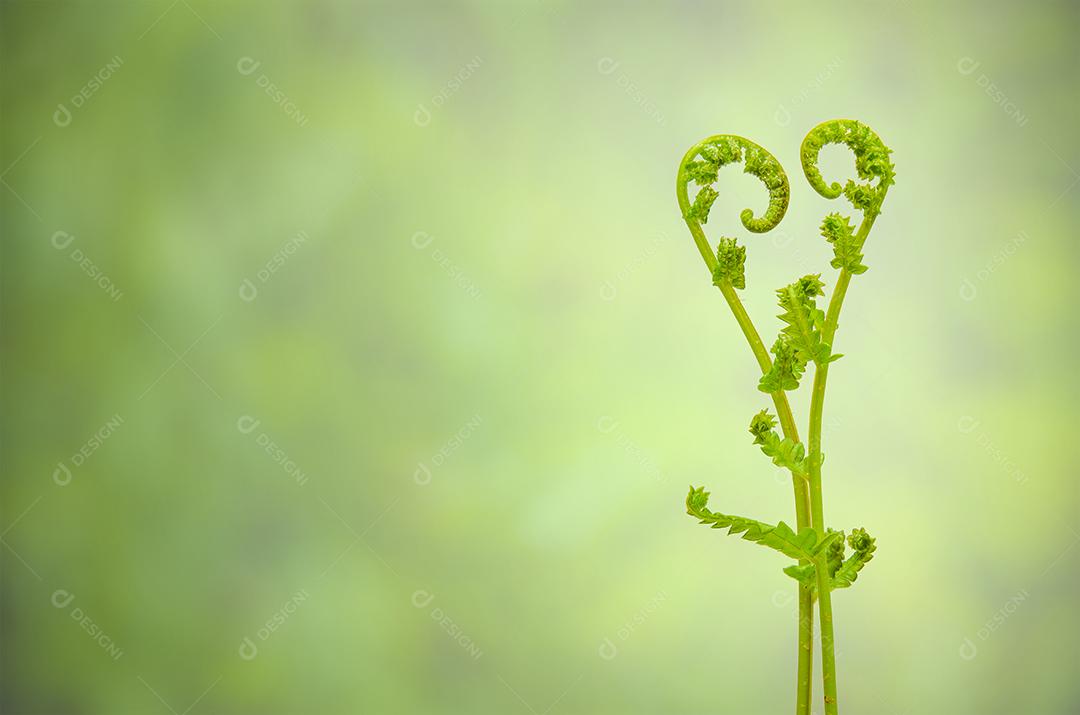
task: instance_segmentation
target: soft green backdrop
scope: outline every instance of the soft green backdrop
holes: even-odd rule
[[[776,555],[696,526],[682,511],[688,482],[708,484],[718,508],[769,520],[792,519],[791,485],[751,446],[746,423],[767,401],[755,388],[755,366],[679,219],[672,188],[677,161],[690,144],[717,131],[744,134],[773,151],[793,179],[792,209],[777,232],[751,238],[746,304],[766,336],[776,332],[772,289],[811,269],[833,277],[817,224],[835,205],[812,193],[798,169],[798,142],[817,121],[844,115],[867,121],[894,149],[898,178],[865,251],[870,272],[855,280],[841,325],[826,417],[826,516],[838,527],[868,526],[880,549],[855,588],[836,596],[842,712],[880,715],[982,713],[1062,715],[1079,711],[1077,464],[1075,230],[1080,189],[1075,3],[413,3],[3,0],[2,7],[2,635],[2,712],[22,714],[315,713],[783,713],[793,707],[795,593]],[[760,184],[730,169],[709,230],[743,236],[737,211],[766,205]],[[827,176],[850,176],[851,156],[827,151]]]

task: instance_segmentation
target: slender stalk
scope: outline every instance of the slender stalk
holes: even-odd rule
[[[821,462],[822,424],[825,391],[828,377],[829,363],[815,365],[815,370],[809,420],[808,449],[810,455],[809,486],[812,526],[823,535],[826,530],[823,508]],[[818,564],[818,600],[821,626],[822,671],[826,715],[836,715],[838,711],[832,610],[828,568],[826,564]],[[852,274],[844,268],[840,273],[828,307],[822,331],[822,341],[831,345],[838,325],[839,316]],[[860,246],[864,243],[877,215],[871,214],[863,219],[856,237]]]
[[[799,585],[799,628],[797,672],[798,672],[797,700],[796,715],[810,715],[813,689],[813,641],[814,621],[813,598],[809,587]]]
[[[810,715],[813,683],[813,626],[814,618],[812,593],[809,589],[801,584],[798,588],[799,594],[797,671],[797,700],[796,715]],[[722,281],[719,287],[733,313],[757,360],[763,374],[770,371],[771,359],[759,335],[733,286],[727,281]],[[795,441],[799,439],[796,425],[785,391],[770,393],[785,437]],[[801,529],[810,525],[810,502],[808,486],[805,480],[792,474],[795,499],[797,529]]]
[[[763,373],[762,387],[781,389],[771,394],[784,434],[783,442],[773,431],[775,423],[767,410],[756,415],[751,426],[756,441],[775,462],[791,467],[798,528],[812,527],[815,533],[806,535],[817,546],[793,552],[813,568],[816,584],[802,584],[809,569],[784,570],[800,580],[797,715],[810,715],[813,625],[813,600],[816,596],[820,613],[825,715],[838,715],[838,706],[831,587],[848,587],[874,551],[874,540],[859,528],[850,540],[857,553],[843,561],[840,534],[826,529],[822,492],[822,419],[831,348],[851,276],[865,271],[860,252],[895,175],[889,149],[870,128],[854,120],[838,119],[820,123],[804,139],[799,152],[804,173],[812,187],[827,200],[845,196],[863,215],[861,226],[853,235],[849,217],[829,213],[821,227],[822,234],[834,247],[834,266],[841,269],[824,320],[812,299],[821,294],[819,276],[807,276],[781,294],[782,319],[786,325],[775,347],[775,366],[735,291],[745,284],[745,249],[732,238],[722,238],[715,254],[702,228],[719,193],[714,188],[720,167],[742,161],[746,172],[757,176],[769,191],[769,206],[759,217],[749,208],[739,214],[744,227],[755,234],[771,230],[782,220],[790,201],[790,186],[783,168],[769,152],[747,139],[734,135],[714,135],[691,147],[679,165],[676,188],[679,207],[699,251],[739,325]],[[762,543],[758,537],[774,532],[768,524],[707,510],[708,491],[692,487],[687,497],[687,512],[715,528],[730,526],[729,533],[746,533],[744,537]],[[823,145],[843,142],[855,153],[858,178],[878,183],[826,183],[817,164]],[[805,459],[784,388],[796,388],[808,360],[815,363]],[[841,556],[843,575],[833,576],[829,556]],[[687,190],[692,182],[701,187],[691,204]]]
[[[824,561],[817,563],[818,597],[821,615],[820,623],[822,655],[822,671],[825,711],[826,715],[837,715],[837,692],[835,658],[834,637],[828,564]]]
[[[813,597],[809,588],[800,584],[798,588],[799,594],[798,646],[797,655],[797,700],[796,715],[810,715],[812,695],[813,645]],[[757,331],[730,281],[721,281],[719,287],[754,354],[763,375],[769,372],[772,366],[771,358]],[[797,526],[800,530],[811,525],[811,499],[807,481],[792,472]],[[799,442],[797,427],[785,392],[781,390],[771,394],[784,437]],[[711,275],[716,271],[717,259],[701,226],[696,221],[686,220],[687,226]],[[683,216],[688,216],[690,206],[686,190],[687,182],[681,169],[677,178],[677,196]],[[701,146],[697,145],[688,151],[680,166],[685,167],[688,160],[696,154]]]

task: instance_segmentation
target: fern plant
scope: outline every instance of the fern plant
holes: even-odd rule
[[[861,216],[857,229],[850,217],[834,212],[824,217],[820,233],[832,247],[836,282],[825,310],[818,306],[826,291],[821,274],[806,275],[777,290],[782,327],[771,349],[767,349],[736,292],[745,288],[746,248],[730,237],[720,238],[715,252],[702,229],[719,194],[715,186],[724,165],[742,163],[744,171],[759,178],[769,193],[769,206],[759,218],[748,208],[739,215],[744,228],[755,234],[773,230],[786,215],[791,188],[783,168],[772,154],[750,140],[734,135],[714,135],[692,146],[680,163],[677,178],[677,196],[682,216],[713,279],[731,310],[761,370],[758,389],[770,396],[776,417],[766,408],[753,416],[749,429],[755,445],[776,465],[791,473],[795,506],[795,528],[782,521],[774,525],[752,519],[715,512],[708,508],[709,492],[692,486],[686,500],[686,511],[700,522],[769,548],[797,561],[782,570],[797,582],[799,601],[796,714],[807,715],[811,713],[815,603],[820,621],[822,674],[825,715],[838,713],[832,599],[832,591],[850,587],[876,551],[875,540],[861,527],[848,534],[825,526],[822,495],[822,421],[825,391],[830,365],[842,356],[832,351],[840,313],[852,277],[867,271],[862,250],[895,175],[890,150],[870,128],[854,120],[838,119],[818,124],[803,140],[800,153],[803,171],[810,185],[825,199],[846,198]],[[843,183],[826,183],[817,165],[821,149],[831,143],[844,144],[854,153],[857,178]],[[813,372],[807,443],[801,440],[786,393],[797,390],[808,368]]]

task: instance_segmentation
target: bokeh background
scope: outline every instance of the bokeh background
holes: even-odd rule
[[[1079,711],[1077,463],[1069,448],[1077,421],[1075,235],[1080,187],[1077,6],[1071,3],[418,3],[3,0],[2,7],[2,646],[2,712],[23,714],[380,713],[782,713],[793,708],[795,593],[777,555],[697,526],[682,511],[688,483],[708,485],[717,509],[770,521],[793,518],[790,482],[751,446],[746,424],[768,399],[756,391],[756,366],[680,221],[672,186],[684,149],[713,132],[742,133],[772,150],[792,177],[792,209],[776,232],[748,238],[736,219],[741,208],[764,209],[767,197],[754,178],[726,169],[709,234],[739,235],[751,246],[745,302],[766,338],[776,333],[773,289],[810,270],[834,279],[817,227],[825,213],[846,207],[814,195],[798,169],[798,142],[815,123],[841,115],[866,121],[893,147],[898,176],[865,251],[870,272],[855,279],[841,323],[826,415],[826,518],[837,527],[865,526],[879,539],[878,557],[836,602],[842,712],[1071,714]],[[839,147],[824,154],[826,176],[850,177],[852,157]],[[809,395],[793,397],[802,421]]]

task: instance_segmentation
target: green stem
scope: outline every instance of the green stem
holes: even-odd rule
[[[762,374],[768,373],[771,368],[771,359],[761,339],[734,288],[728,281],[722,281],[719,287],[745,336],[759,364]],[[770,393],[777,412],[784,436],[796,442],[799,440],[797,429],[786,393],[782,391]],[[810,504],[808,488],[805,480],[793,473],[792,478],[795,495],[797,524],[800,528],[810,525]]]
[[[809,588],[799,585],[799,596],[797,672],[797,702],[796,715],[810,715],[812,697],[813,643],[813,598]],[[722,281],[719,286],[759,364],[762,374],[768,373],[771,367],[771,359],[759,335],[733,286],[727,281]],[[797,428],[785,391],[770,392],[784,436],[794,441],[799,441]],[[808,486],[804,479],[792,474],[795,502],[797,528],[801,529],[810,525],[810,502]],[[709,251],[708,255],[715,265],[715,260]]]
[[[818,599],[821,617],[820,621],[822,656],[822,675],[823,679],[825,715],[838,715],[833,621],[831,603],[830,582],[828,564],[823,560],[816,565],[818,584]]]
[[[798,673],[797,700],[796,715],[810,715],[813,689],[813,642],[814,614],[812,593],[808,587],[799,585],[799,620],[798,659],[797,663]]]
[[[812,695],[813,643],[813,598],[809,588],[799,585],[799,613],[797,667],[797,704],[796,715],[810,715]],[[719,287],[733,313],[757,360],[763,375],[768,373],[772,365],[770,356],[733,286],[727,281],[722,281]],[[797,528],[801,529],[811,525],[811,506],[810,491],[805,480],[792,473]],[[771,394],[784,437],[799,442],[797,427],[785,392],[778,391]],[[716,271],[717,259],[700,224],[691,220],[684,220],[711,275]],[[681,169],[677,178],[677,195],[682,215],[687,217],[690,206],[686,190],[687,182]],[[696,146],[690,149],[680,166],[685,167],[687,160],[700,148]]]
[[[826,531],[823,508],[821,463],[822,425],[825,391],[828,377],[829,363],[816,364],[810,408],[808,441],[811,524],[818,533],[824,535]],[[836,715],[838,711],[831,598],[829,591],[827,567],[818,566],[818,601],[821,625],[822,671],[825,695],[825,715]],[[852,275],[844,268],[840,273],[828,307],[822,331],[822,341],[831,345],[838,325],[839,316]],[[864,217],[856,236],[860,248],[865,241],[876,217],[876,212]]]

